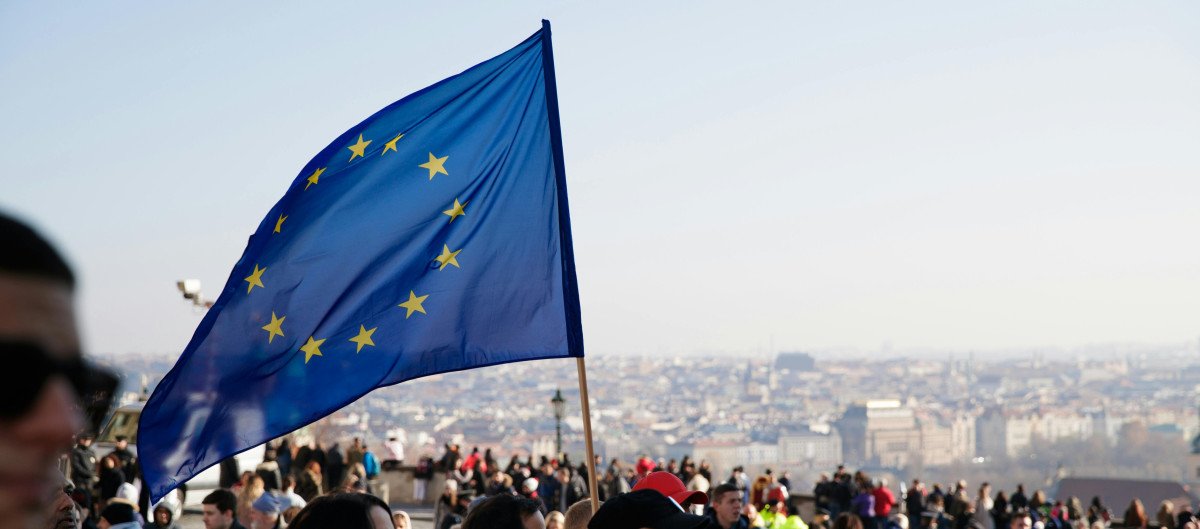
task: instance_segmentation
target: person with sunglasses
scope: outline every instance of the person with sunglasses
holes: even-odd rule
[[[73,439],[88,426],[85,421],[89,415],[102,417],[111,403],[118,379],[85,364],[82,359],[73,303],[74,275],[58,252],[43,238],[26,225],[0,212],[0,357],[6,361],[0,376],[0,529],[45,527],[56,489],[62,491],[56,461],[71,447]]]

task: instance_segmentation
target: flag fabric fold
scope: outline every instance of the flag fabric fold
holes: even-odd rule
[[[155,501],[183,482],[223,459],[316,421],[379,387],[433,374],[525,360],[584,356],[570,233],[549,28],[545,21],[542,30],[507,52],[395,102],[342,134],[306,165],[256,229],[226,285],[171,371],[163,378],[142,411],[137,445],[145,479]]]

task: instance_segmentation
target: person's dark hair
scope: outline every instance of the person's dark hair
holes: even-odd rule
[[[75,278],[70,268],[62,257],[46,239],[25,224],[0,211],[0,249],[0,272],[23,275],[37,276],[58,281],[73,289],[75,285]]]
[[[715,488],[711,497],[711,502],[716,503],[726,492],[737,492],[740,494],[738,487],[734,484],[730,483],[723,483]]]
[[[523,529],[525,517],[540,512],[541,503],[537,500],[520,496],[501,494],[483,501],[471,509],[462,523],[462,529]]]
[[[387,512],[390,520],[392,511],[387,504],[380,499],[370,494],[354,492],[340,492],[317,497],[307,504],[289,523],[289,529],[323,529],[335,527],[341,529],[391,529],[374,527],[369,514],[372,507],[381,507]]]
[[[134,507],[130,504],[122,502],[113,502],[104,508],[99,517],[106,520],[109,524],[113,525],[136,521],[137,517]]]
[[[237,497],[233,492],[227,489],[216,489],[202,500],[202,504],[214,505],[219,512],[231,511],[236,517]]]
[[[863,529],[863,525],[858,516],[848,513],[841,513],[834,521],[831,529]]]
[[[281,488],[285,490],[293,487],[296,485],[295,480],[290,473],[282,477]]]

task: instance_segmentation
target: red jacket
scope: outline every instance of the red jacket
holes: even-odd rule
[[[653,461],[647,458],[642,458],[637,462],[636,469],[639,475],[644,476],[649,473],[653,471],[656,465]]]
[[[871,491],[875,499],[875,517],[888,516],[892,508],[895,504],[895,499],[893,494],[885,487],[879,487]]]
[[[475,463],[479,461],[480,457],[478,453],[473,453],[465,459],[460,467],[461,470],[473,470]],[[485,466],[481,466],[481,470],[486,473],[486,469]]]

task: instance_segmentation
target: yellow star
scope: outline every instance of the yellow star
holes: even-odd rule
[[[281,226],[284,221],[289,217],[281,215],[280,216],[274,229],[273,233],[280,233],[281,231]]]
[[[319,168],[314,171],[314,173],[307,178],[308,182],[305,187],[306,191],[310,185],[318,184],[319,176],[324,172],[325,168]]]
[[[364,326],[360,324],[360,333],[356,336],[348,340],[357,343],[357,347],[356,354],[361,351],[362,347],[366,345],[376,346],[375,345],[371,338],[373,334],[377,329],[377,327],[369,330],[366,330]]]
[[[385,142],[385,147],[381,155],[381,156],[390,150],[393,151],[397,151],[396,142],[404,136],[404,134],[398,134],[394,139],[386,143]]]
[[[427,314],[422,305],[423,301],[428,297],[428,295],[416,297],[415,292],[410,291],[410,298],[405,302],[398,305],[407,309],[406,320],[413,312],[418,311],[424,314]]]
[[[461,249],[453,252],[449,252],[448,246],[444,245],[444,249],[443,253],[434,259],[441,264],[439,271],[444,269],[447,265],[451,264],[457,267],[461,268],[456,259],[456,255],[462,251]]]
[[[273,337],[277,335],[284,336],[284,333],[282,332],[281,325],[286,318],[286,316],[278,319],[273,311],[271,316],[272,322],[261,328],[269,332],[269,338],[268,340],[269,344],[273,341]]]
[[[470,202],[460,204],[458,200],[455,198],[454,206],[449,210],[444,211],[443,213],[449,215],[451,218],[450,223],[458,216],[465,215],[464,207]]]
[[[249,284],[247,291],[248,294],[255,286],[265,288],[261,280],[261,277],[266,268],[259,269],[257,264],[255,264],[255,269],[253,273],[245,279]]]
[[[305,363],[307,364],[311,357],[316,356],[323,356],[319,349],[319,347],[326,339],[314,340],[312,336],[310,337],[305,345],[300,348],[306,354]]]
[[[365,150],[372,141],[371,140],[363,141],[363,136],[361,133],[358,142],[354,145],[350,146],[347,148],[353,152],[352,156],[350,159],[350,161],[357,157],[361,157],[365,156]]]
[[[435,157],[433,153],[429,152],[429,160],[426,164],[421,164],[418,166],[429,170],[429,179],[431,180],[438,173],[444,174],[448,176],[448,173],[444,167],[444,163],[449,158],[446,156],[439,158]]]

